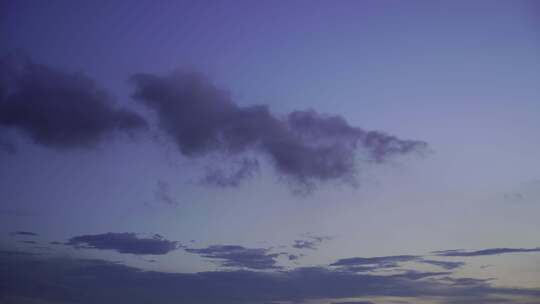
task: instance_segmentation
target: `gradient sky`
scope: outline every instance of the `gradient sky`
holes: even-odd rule
[[[0,302],[5,303],[429,303],[540,303],[540,6],[538,1],[0,1],[0,186]],[[193,138],[211,125],[219,138],[219,145],[194,144]],[[65,105],[74,103],[73,96],[89,97],[79,108]],[[89,117],[96,128],[80,127],[77,121]],[[296,129],[294,124],[313,119],[307,129]],[[92,91],[90,80],[109,97]],[[189,95],[191,84],[203,95]],[[181,123],[194,119],[195,130]],[[246,147],[237,143],[252,137]],[[90,142],[85,137],[100,134]]]

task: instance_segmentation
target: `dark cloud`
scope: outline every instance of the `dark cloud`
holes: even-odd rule
[[[317,248],[318,243],[314,242],[316,241],[304,240],[295,240],[293,246],[294,248],[301,249],[313,249],[313,250]]]
[[[70,239],[66,244],[79,248],[109,250],[114,250],[120,253],[128,253],[140,255],[163,255],[175,250],[180,246],[178,242],[166,240],[161,236],[157,234],[150,238],[140,238],[134,233],[104,233],[106,234],[87,235],[77,236]]]
[[[333,266],[338,266],[343,270],[355,272],[369,272],[384,268],[396,268],[400,266],[399,263],[410,262],[428,264],[440,267],[449,270],[458,268],[464,265],[464,262],[452,261],[442,261],[425,259],[421,256],[411,255],[399,255],[397,256],[369,257],[369,258],[358,257],[341,259],[330,265]]]
[[[349,272],[354,272],[358,273],[359,272],[370,272],[375,271],[381,268],[391,268],[387,265],[383,265],[383,266],[375,264],[376,265],[364,266],[349,266],[351,265],[345,266],[340,266],[338,269]],[[392,267],[397,267],[398,265],[393,263]]]
[[[398,255],[396,256],[370,257],[368,258],[358,257],[341,259],[330,265],[333,266],[342,266],[347,267],[351,266],[374,265],[378,268],[384,268],[397,267],[397,263],[401,262],[405,262],[414,261],[421,259],[421,256],[409,255]]]
[[[38,234],[33,232],[25,231],[15,231],[9,234],[12,234],[10,235],[19,236],[38,236]]]
[[[50,147],[61,148],[92,147],[108,136],[116,131],[131,131],[145,126],[147,122],[143,118],[134,112],[116,107],[106,92],[96,87],[95,83],[89,78],[82,74],[63,72],[47,66],[28,62],[18,62],[9,58],[0,59],[0,127],[14,128],[29,136],[36,143]]]
[[[191,253],[198,254],[202,257],[219,260],[219,265],[226,267],[235,267],[262,270],[269,269],[278,269],[276,258],[281,254],[279,253],[269,253],[269,249],[259,248],[246,248],[242,246],[234,245],[213,245],[206,248],[202,248],[198,249],[194,248],[186,248],[185,250]]]
[[[42,259],[37,257],[16,255],[0,255],[0,301],[9,296],[59,303],[95,303],[136,304],[159,303],[165,304],[182,303],[208,304],[212,303],[235,304],[258,304],[283,301],[300,302],[310,299],[338,302],[360,297],[402,297],[413,302],[416,297],[436,297],[444,302],[459,299],[463,301],[453,303],[474,303],[465,301],[472,299],[484,299],[491,296],[519,296],[523,299],[534,299],[540,297],[540,291],[536,289],[494,288],[485,280],[467,281],[464,277],[462,283],[456,284],[457,279],[442,278],[434,273],[429,273],[404,276],[365,275],[340,272],[318,267],[271,272],[247,271],[220,271],[193,273],[168,273],[142,270],[115,263],[99,260],[88,260],[61,258]]]
[[[307,236],[307,239],[299,240],[295,240],[293,245],[291,246],[297,249],[310,249],[314,250],[317,249],[320,244],[325,241],[333,239],[331,237],[323,236]]]
[[[287,256],[290,261],[298,260],[301,257],[298,255],[292,254],[288,254]]]
[[[449,275],[452,273],[450,272],[422,272],[409,270],[398,274],[392,275],[389,277],[400,278],[406,278],[412,280],[418,280],[430,277],[445,275]]]
[[[56,241],[52,241],[50,242],[49,243],[49,244],[54,245],[63,245],[64,243]]]
[[[423,260],[419,260],[416,262],[422,263],[429,264],[441,267],[449,270],[459,268],[466,264],[463,262],[443,261],[431,260],[421,259]]]
[[[435,251],[434,253],[440,256],[455,257],[470,257],[477,256],[496,255],[508,253],[517,253],[536,252],[540,252],[540,247],[532,248],[528,249],[522,248],[496,248],[486,249],[475,251],[455,250]]]
[[[234,158],[251,151],[259,152],[269,157],[277,172],[300,185],[313,187],[315,182],[335,180],[354,182],[357,171],[356,152],[363,152],[367,160],[382,162],[391,156],[423,150],[427,146],[423,141],[405,140],[376,131],[368,131],[349,125],[342,117],[323,115],[312,110],[304,111],[295,111],[284,117],[278,117],[272,114],[266,106],[254,106],[244,107],[236,105],[227,92],[216,87],[202,75],[195,73],[176,72],[164,77],[148,74],[136,74],[131,78],[136,88],[134,98],[152,109],[156,112],[160,127],[174,140],[182,154],[189,157],[203,156],[217,153]],[[237,174],[229,175],[222,184],[218,174],[217,183],[226,186],[236,186],[242,179],[250,176],[254,167],[252,162]]]

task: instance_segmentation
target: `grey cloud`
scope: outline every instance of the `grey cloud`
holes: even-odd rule
[[[452,261],[442,261],[426,259],[421,256],[411,255],[400,255],[396,256],[371,257],[367,258],[359,257],[341,259],[330,265],[335,266],[342,267],[344,270],[356,272],[365,272],[374,271],[383,268],[394,268],[399,267],[399,263],[410,262],[428,264],[440,267],[449,270],[458,268],[464,265],[464,262]]]
[[[28,62],[18,62],[9,58],[0,59],[0,127],[17,129],[31,138],[34,142],[45,146],[64,149],[92,147],[116,131],[127,132],[146,126],[145,120],[134,112],[116,107],[109,96],[102,90],[98,88],[92,80],[83,74],[69,73],[63,72],[47,66]]]
[[[304,240],[295,240],[293,246],[294,248],[301,249],[313,249],[313,250],[317,248],[317,245],[318,243],[314,241]]]
[[[429,264],[441,267],[449,270],[459,268],[466,264],[463,262],[443,261],[431,260],[430,260],[423,259],[416,262],[422,263]]]
[[[340,266],[339,270],[343,271],[352,272],[368,272],[375,271],[381,268],[390,268],[389,265],[379,265],[375,264],[377,265],[363,266],[353,266],[349,265],[345,266]],[[393,263],[392,267],[397,267],[398,265]]]
[[[134,233],[104,233],[106,234],[86,235],[73,237],[65,244],[79,248],[109,250],[114,250],[120,253],[129,253],[139,255],[163,255],[179,248],[179,243],[175,241],[170,241],[157,234],[150,238],[140,238]]]
[[[540,252],[540,247],[532,248],[528,249],[524,248],[493,248],[474,251],[457,250],[453,250],[435,251],[434,253],[439,256],[456,257],[472,257],[477,256],[496,255],[508,253],[517,253],[536,252]]]
[[[61,258],[42,259],[30,256],[12,255],[0,255],[0,277],[2,296],[23,297],[44,301],[53,301],[57,303],[113,303],[117,304],[126,303],[135,304],[158,303],[166,304],[179,303],[189,303],[206,304],[213,303],[236,304],[258,304],[281,301],[300,302],[307,300],[344,299],[358,297],[405,297],[409,300],[419,297],[436,297],[442,300],[462,299],[464,304],[468,300],[486,298],[490,296],[519,296],[534,299],[540,296],[540,291],[533,289],[497,288],[490,286],[488,282],[480,280],[462,284],[455,284],[447,279],[439,279],[435,273],[426,273],[423,277],[420,272],[415,276],[397,276],[363,275],[340,272],[318,267],[272,272],[244,271],[222,271],[191,273],[167,273],[143,270],[101,260],[88,260]]]
[[[320,244],[325,241],[333,239],[331,238],[333,237],[323,236],[307,236],[307,239],[299,240],[295,240],[293,245],[291,246],[297,249],[310,249],[314,250],[317,249]]]
[[[298,255],[290,254],[287,256],[289,260],[293,261],[296,260],[297,260],[301,257]]]
[[[368,160],[376,162],[383,162],[391,156],[425,150],[426,143],[413,140],[404,140],[378,131],[367,131],[350,125],[342,117],[323,115],[312,110],[304,111],[295,111],[284,117],[278,117],[272,114],[266,106],[254,106],[244,107],[237,105],[225,91],[216,87],[201,74],[176,72],[164,77],[148,74],[136,74],[131,78],[136,88],[134,98],[155,111],[161,129],[174,140],[182,154],[188,157],[198,157],[216,153],[234,158],[248,152],[255,151],[268,157],[278,173],[306,189],[312,189],[316,182],[335,181],[344,181],[354,183],[357,170],[356,152],[363,152]],[[232,174],[222,186],[234,186],[251,174]],[[240,172],[251,172],[254,166],[248,166],[249,170]]]
[[[202,248],[198,249],[194,248],[186,248],[185,250],[191,253],[198,254],[203,257],[211,259],[218,259],[220,265],[226,267],[235,267],[261,270],[270,269],[278,269],[276,258],[281,254],[279,253],[269,253],[269,249],[259,248],[246,248],[242,246],[234,245],[213,245],[206,248]]]
[[[25,231],[15,231],[11,233],[11,235],[18,236],[38,236],[38,234],[33,232]]]
[[[449,275],[452,273],[450,272],[425,272],[413,271],[409,270],[402,273],[389,276],[389,277],[400,278],[406,278],[412,280],[417,280],[426,278],[431,277],[445,275]]]
[[[370,257],[368,258],[358,257],[341,259],[330,265],[333,266],[352,266],[371,265],[375,265],[380,268],[381,267],[396,267],[398,262],[402,262],[415,261],[421,258],[420,256],[410,255],[398,255],[396,256]]]

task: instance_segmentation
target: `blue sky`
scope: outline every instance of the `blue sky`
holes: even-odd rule
[[[539,217],[540,181],[540,119],[540,6],[534,1],[165,1],[48,1],[3,1],[0,5],[0,261],[1,300],[7,303],[170,303],[432,303],[537,303],[540,292]]]

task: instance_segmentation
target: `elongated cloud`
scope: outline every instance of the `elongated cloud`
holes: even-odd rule
[[[97,87],[91,79],[84,75],[63,72],[44,65],[25,62],[21,63],[14,62],[7,59],[0,60],[0,123],[0,127],[14,128],[21,131],[32,139],[36,143],[50,147],[65,149],[69,148],[92,147],[101,141],[107,136],[117,131],[126,132],[144,127],[146,123],[144,119],[134,112],[116,107],[105,92]]]
[[[176,72],[164,77],[151,74],[136,74],[131,78],[136,88],[134,98],[155,111],[161,128],[174,140],[182,154],[188,157],[204,156],[214,152],[232,156],[237,156],[249,151],[256,151],[268,157],[278,173],[304,185],[311,185],[315,182],[335,180],[352,182],[357,172],[356,152],[362,152],[369,161],[382,162],[395,155],[405,154],[424,149],[427,143],[414,140],[405,140],[377,131],[368,131],[349,125],[345,119],[339,116],[323,115],[313,110],[295,111],[283,117],[274,116],[266,106],[255,106],[243,107],[236,104],[227,92],[216,87],[202,75],[195,73]],[[243,173],[249,172],[244,166],[240,174],[230,176],[240,179],[251,175]],[[223,185],[238,185],[230,180]]]
[[[536,252],[540,252],[540,247],[532,248],[528,249],[524,248],[495,248],[479,250],[475,251],[453,250],[438,251],[433,252],[440,256],[457,257],[470,257],[477,256],[496,255],[508,253],[519,253]]]
[[[109,250],[114,250],[120,253],[129,253],[139,255],[163,255],[179,248],[178,242],[166,240],[161,236],[157,234],[150,238],[140,238],[134,233],[104,233],[106,234],[87,235],[77,236],[70,239],[66,244],[79,248]]]
[[[234,245],[213,245],[206,248],[197,249],[193,248],[184,249],[188,252],[198,254],[206,258],[218,260],[221,266],[230,267],[236,267],[260,270],[281,268],[276,265],[277,261],[275,259],[281,254],[275,253],[269,253],[268,249],[260,248],[246,248],[242,246]]]
[[[15,231],[9,234],[12,234],[10,235],[17,236],[38,236],[38,234],[33,232],[25,231]]]
[[[433,260],[429,260],[423,259],[416,262],[427,264],[430,264],[436,266],[441,267],[445,269],[450,270],[454,269],[459,268],[465,265],[465,263],[463,262],[443,261]]]
[[[260,304],[272,302],[300,302],[310,300],[318,300],[323,303],[344,302],[351,298],[362,297],[402,297],[415,303],[416,298],[438,297],[441,303],[495,303],[490,297],[512,297],[519,296],[531,303],[540,296],[539,289],[498,288],[490,286],[487,280],[441,277],[445,273],[409,273],[402,275],[367,275],[335,271],[320,267],[302,268],[273,272],[249,271],[221,271],[190,273],[171,273],[148,271],[102,260],[89,260],[62,258],[42,258],[17,254],[4,254],[0,253],[0,281],[2,285],[0,301],[4,295],[20,300],[13,303],[25,303],[39,300],[43,302],[66,303],[111,303],[112,298],[117,303],[142,304],[146,303],[249,304]],[[374,303],[388,303],[385,299]]]
[[[397,256],[371,257],[367,258],[362,257],[358,257],[341,259],[330,265],[333,266],[348,266],[371,265],[376,265],[379,267],[396,267],[397,263],[402,262],[415,261],[421,258],[420,256],[410,255],[399,255]]]
[[[330,265],[340,267],[345,270],[356,272],[369,272],[384,268],[395,268],[400,266],[400,263],[411,262],[434,265],[448,270],[455,269],[461,267],[465,264],[464,262],[450,261],[442,261],[426,259],[421,256],[413,255],[399,255],[393,256],[370,257],[366,258],[362,257],[357,257],[341,259]]]

